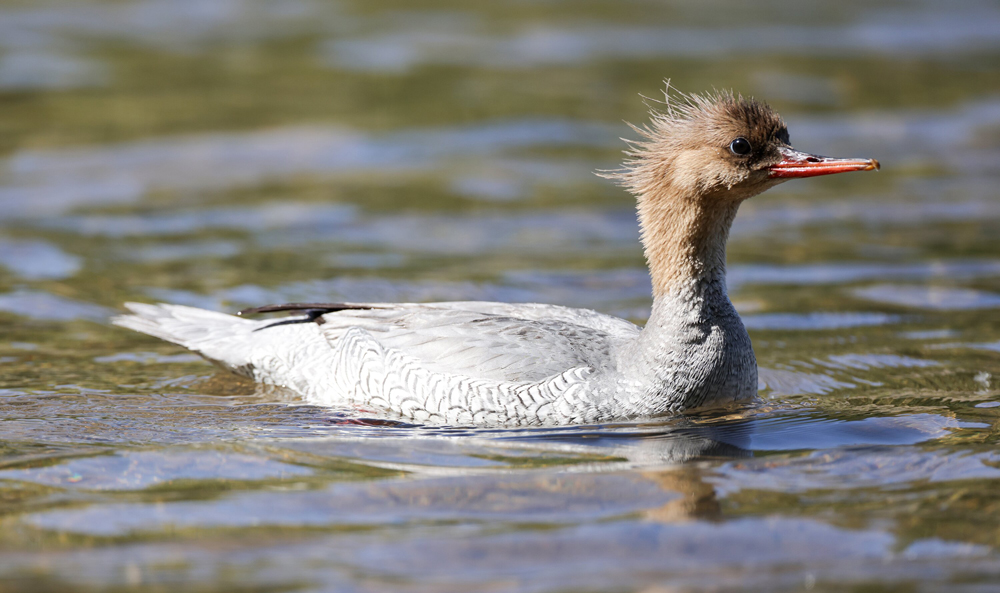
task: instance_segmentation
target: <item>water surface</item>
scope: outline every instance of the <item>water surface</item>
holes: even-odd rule
[[[269,2],[254,0],[5,1],[0,10],[0,591],[899,591],[1000,591],[1000,166],[1000,10],[994,2],[710,2],[366,0]],[[294,395],[245,383],[168,344],[109,325],[123,301],[170,301],[229,311],[277,301],[482,299],[589,307],[644,322],[650,289],[630,196],[591,172],[617,166],[628,126],[647,117],[640,94],[656,98],[667,77],[683,91],[731,88],[767,99],[786,117],[795,146],[820,154],[880,158],[883,171],[788,183],[743,205],[728,252],[731,294],[750,331],[761,368],[760,402],[727,411],[648,423],[519,430],[407,426],[361,419],[354,411],[306,405]]]

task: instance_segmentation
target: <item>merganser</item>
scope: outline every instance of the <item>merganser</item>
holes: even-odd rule
[[[756,398],[757,364],[749,336],[726,293],[725,251],[729,230],[741,202],[791,178],[880,169],[875,159],[837,159],[800,152],[790,146],[787,128],[778,114],[763,102],[726,92],[667,99],[665,111],[652,110],[650,124],[633,128],[643,138],[630,144],[623,170],[608,173],[636,196],[642,243],[652,279],[653,305],[645,327],[595,311],[551,305],[477,302],[401,303],[297,303],[254,308],[241,314],[294,311],[289,318],[256,320],[179,305],[126,303],[132,314],[115,317],[113,323],[184,346],[225,369],[259,382],[289,388],[314,404],[352,407],[422,424],[518,426],[590,423],[650,418]]]

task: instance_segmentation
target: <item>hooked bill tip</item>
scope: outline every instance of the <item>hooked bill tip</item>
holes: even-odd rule
[[[795,178],[810,177],[855,171],[868,171],[880,169],[880,164],[876,159],[838,158],[828,157],[806,153],[788,147],[781,150],[782,160],[769,167],[769,178]]]

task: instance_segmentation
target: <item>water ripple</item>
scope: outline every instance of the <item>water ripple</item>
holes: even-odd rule
[[[79,319],[102,322],[106,321],[115,312],[104,307],[39,291],[20,290],[0,295],[0,310],[29,318],[41,320],[64,321]]]
[[[862,299],[906,307],[934,310],[967,310],[1000,308],[1000,295],[979,290],[929,286],[917,286],[886,284],[879,285],[853,289],[850,294]]]
[[[938,11],[897,9],[868,10],[860,21],[840,26],[748,25],[736,28],[666,27],[588,23],[564,26],[536,24],[509,35],[490,35],[474,21],[457,22],[453,19],[427,23],[420,30],[404,27],[366,37],[331,39],[321,45],[320,52],[332,67],[383,72],[404,72],[424,63],[500,68],[525,68],[556,64],[579,64],[601,59],[640,59],[660,57],[715,58],[731,55],[786,53],[793,50],[797,55],[826,56],[892,54],[940,56],[955,53],[995,50],[1000,44],[1000,12],[978,5],[969,10],[956,7]]]
[[[12,240],[0,238],[0,265],[13,272],[20,277],[27,280],[44,280],[68,278],[76,274],[82,266],[81,258],[64,252],[52,244],[39,240]]]

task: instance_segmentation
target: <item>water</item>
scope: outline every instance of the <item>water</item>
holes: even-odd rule
[[[1000,587],[1000,115],[1000,10],[993,2],[663,2],[629,1],[548,2],[167,0],[8,2],[0,9],[0,591],[502,591],[998,591]],[[523,430],[436,428],[379,423],[231,378],[176,347],[107,324],[125,300],[178,302],[229,311],[272,302],[330,300],[463,300],[539,301],[594,308],[642,322],[649,310],[649,289],[630,197],[590,172],[617,166],[629,122],[646,118],[639,93],[655,97],[667,76],[682,91],[731,88],[768,99],[787,119],[795,147],[824,154],[881,159],[883,171],[788,183],[743,205],[729,250],[731,294],[750,331],[761,367],[761,402],[725,412],[636,424]]]

